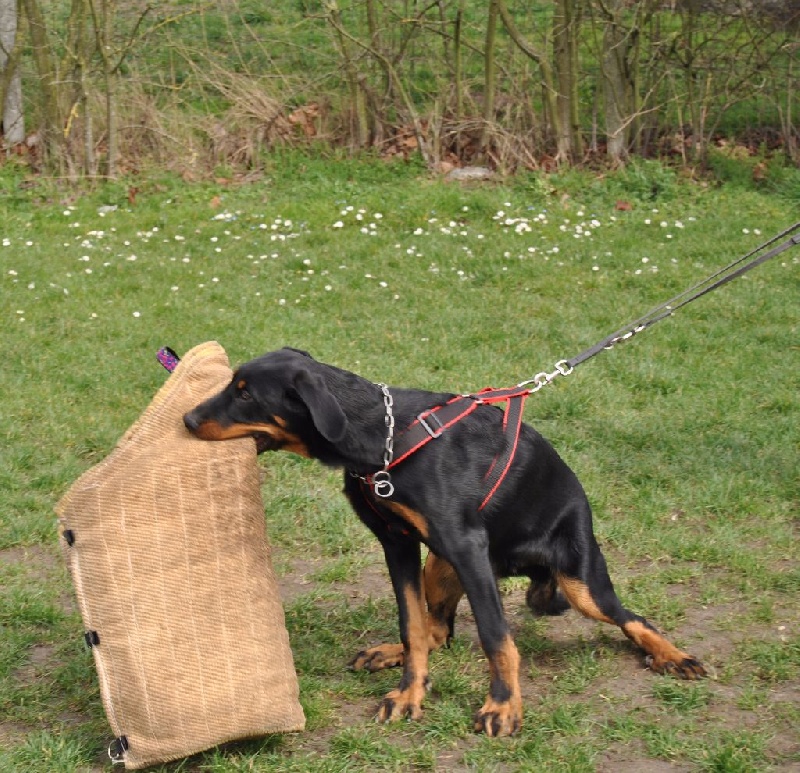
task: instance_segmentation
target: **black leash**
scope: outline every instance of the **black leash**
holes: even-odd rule
[[[679,309],[727,283],[800,243],[800,221],[783,231],[750,252],[679,294],[651,310],[646,314],[616,331],[574,357],[557,362],[552,373],[541,372],[529,380],[521,382],[518,386],[534,385],[529,391],[536,392],[560,375],[568,375],[578,366],[603,351],[613,348],[616,344],[626,341],[660,321],[672,315]],[[785,241],[760,255],[762,251],[786,237]]]
[[[645,330],[695,300],[720,287],[793,246],[800,244],[800,221],[742,257],[598,342],[573,358],[557,362],[552,373],[542,372],[512,388],[502,389],[488,388],[476,393],[457,395],[445,404],[423,411],[410,426],[394,437],[393,399],[386,385],[380,384],[386,406],[386,424],[388,431],[383,469],[366,476],[359,476],[366,501],[379,516],[383,517],[366,494],[368,488],[380,499],[390,498],[394,493],[390,470],[409,456],[440,436],[481,404],[508,403],[503,422],[503,429],[508,441],[502,451],[494,460],[484,479],[484,497],[479,509],[486,506],[503,481],[514,459],[523,413],[525,398],[550,383],[559,375],[568,375],[580,364]],[[790,237],[765,253],[760,253],[785,237]]]

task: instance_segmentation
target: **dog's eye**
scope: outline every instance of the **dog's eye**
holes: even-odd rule
[[[251,394],[245,389],[241,389],[239,392],[238,396],[240,400],[246,401],[250,401],[252,398]]]

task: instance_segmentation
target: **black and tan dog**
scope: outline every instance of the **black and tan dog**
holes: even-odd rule
[[[494,736],[513,734],[521,726],[522,706],[518,675],[520,659],[505,619],[495,578],[529,576],[528,604],[536,614],[557,614],[570,605],[587,617],[618,625],[627,637],[647,653],[647,664],[655,671],[692,679],[705,675],[703,665],[665,640],[646,620],[624,608],[615,593],[594,534],[589,503],[576,476],[545,439],[532,428],[522,423],[507,474],[484,507],[486,475],[510,441],[503,427],[504,410],[481,404],[443,431],[432,421],[437,437],[390,469],[392,490],[372,477],[386,466],[387,426],[392,416],[397,436],[429,409],[448,403],[454,395],[379,386],[354,374],[316,361],[304,352],[286,348],[241,365],[228,387],[184,416],[187,428],[199,438],[213,441],[252,435],[260,452],[281,448],[345,470],[344,489],[354,510],[382,543],[397,601],[402,644],[384,644],[359,652],[353,667],[371,671],[403,665],[401,684],[385,696],[377,714],[381,721],[420,717],[422,700],[428,685],[428,654],[451,638],[457,604],[465,592],[472,608],[491,673],[489,695],[476,716],[475,728]],[[421,542],[430,548],[423,570],[421,562]]]

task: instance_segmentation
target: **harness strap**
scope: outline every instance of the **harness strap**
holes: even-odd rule
[[[480,403],[472,396],[466,395],[458,395],[443,405],[432,408],[418,415],[417,419],[395,438],[394,449],[394,458],[388,468],[392,468],[420,449],[429,442],[437,438],[447,429],[468,415],[477,408]]]
[[[491,404],[497,402],[505,402],[511,399],[521,397],[527,397],[531,392],[530,388],[524,385],[518,385],[510,388],[498,389],[488,387],[470,396],[482,403]]]
[[[523,398],[530,394],[530,389],[520,386],[501,389],[486,388],[474,394],[456,396],[443,405],[434,407],[420,414],[415,421],[394,439],[394,458],[387,469],[391,469],[432,440],[436,439],[447,429],[468,415],[480,405],[502,402],[509,402],[509,410],[512,403],[519,402],[514,398]],[[505,428],[508,415],[503,421]]]
[[[504,414],[503,426],[507,441],[504,451],[495,458],[485,479],[485,486],[489,490],[479,508],[479,511],[485,508],[503,481],[514,460],[516,454],[522,423],[524,404],[529,392],[512,395],[508,400],[508,406]]]
[[[470,414],[480,405],[507,402],[508,406],[504,413],[503,430],[507,440],[504,450],[496,456],[484,478],[486,494],[478,510],[484,509],[494,495],[509,471],[515,456],[521,430],[525,398],[530,394],[530,390],[520,386],[503,389],[487,388],[470,395],[458,395],[442,405],[433,407],[419,414],[413,423],[394,438],[394,459],[385,470],[390,470],[429,443],[442,435],[445,431]],[[366,495],[366,485],[375,491],[378,482],[374,475],[362,477],[362,491],[367,501],[376,513],[380,514]]]

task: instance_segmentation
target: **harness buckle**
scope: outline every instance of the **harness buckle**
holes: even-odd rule
[[[420,424],[433,440],[437,438],[444,432],[444,426],[439,418],[437,417],[435,412],[429,411],[425,417],[425,412],[420,413],[417,418]],[[426,421],[429,420],[439,426],[435,429]]]

